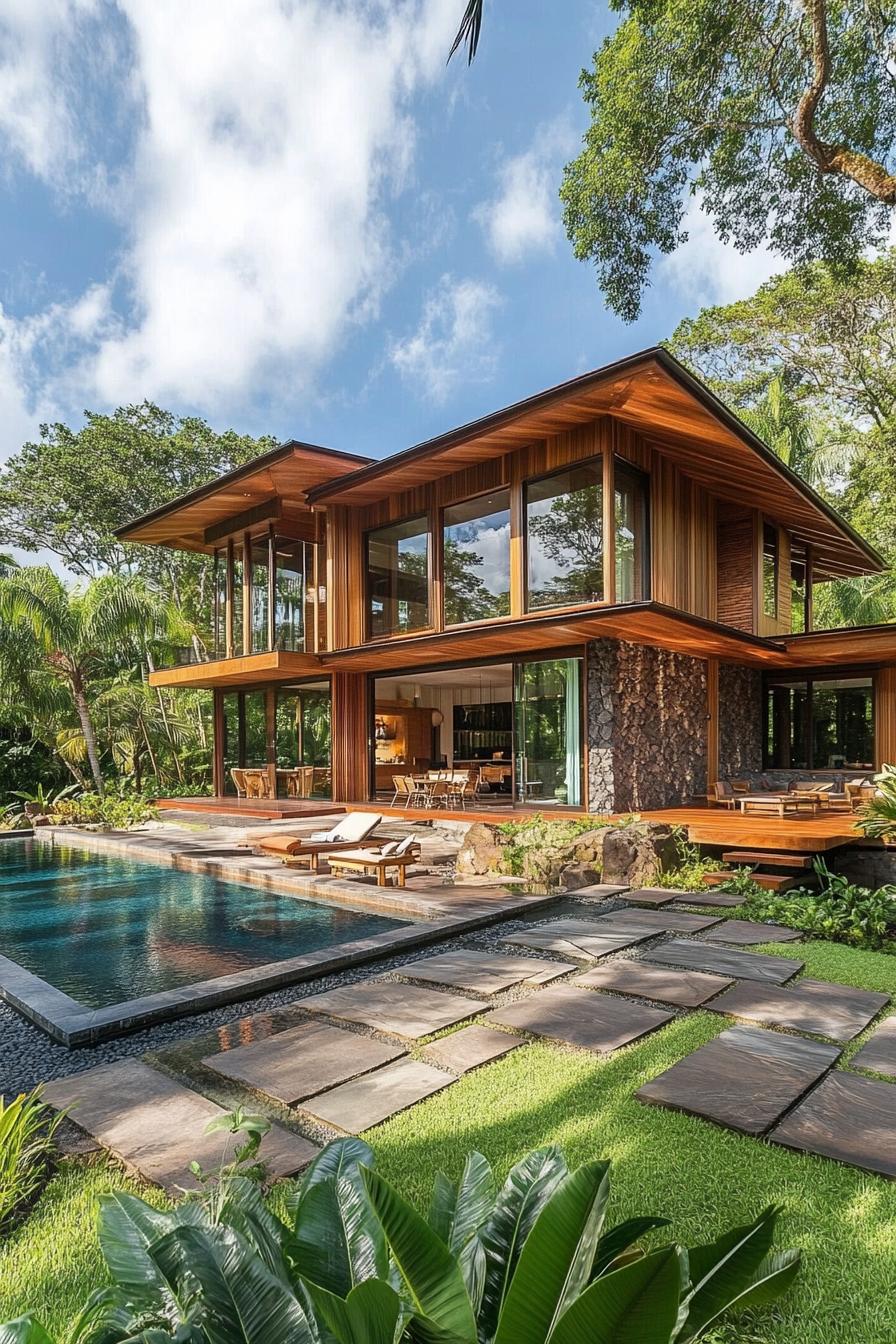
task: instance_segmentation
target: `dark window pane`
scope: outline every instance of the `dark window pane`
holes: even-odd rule
[[[601,462],[597,461],[580,465],[526,484],[528,604],[529,609],[602,601],[603,595],[603,499]]]
[[[770,684],[767,689],[767,727],[766,766],[784,769],[806,769],[809,765],[807,734],[807,708],[808,688],[805,680]]]
[[[649,594],[649,542],[648,533],[646,479],[639,473],[631,471],[617,463],[615,469],[615,545],[616,603],[626,603],[644,600]]]
[[[269,540],[267,536],[251,543],[251,596],[252,652],[266,652],[270,646],[268,617],[269,609],[269,591],[268,584],[269,562]]]
[[[777,528],[765,523],[763,532],[763,608],[765,615],[774,618],[778,613],[778,537]]]
[[[306,556],[311,549],[303,543],[278,537],[275,542],[274,632],[276,649],[301,652],[305,647]]]
[[[501,490],[491,495],[464,502],[446,509],[444,515],[443,547],[445,624],[456,624],[508,615],[510,608],[510,526],[509,491]]]
[[[213,580],[214,584],[214,608],[213,629],[214,651],[216,656],[222,658],[227,656],[226,615],[227,564],[227,549],[219,549],[215,551]]]
[[[803,633],[806,628],[806,565],[804,560],[794,558],[791,562],[791,576],[790,580],[791,592],[791,629],[793,633]]]
[[[367,579],[369,631],[372,636],[400,633],[426,628],[430,625],[428,576],[429,572],[429,540],[428,521],[424,516],[376,530],[367,535]]]
[[[280,797],[322,798],[331,797],[331,696],[328,682],[278,690],[276,709],[276,736],[277,792]]]
[[[233,597],[233,652],[235,656],[241,656],[244,651],[243,594],[243,550],[242,545],[238,544],[233,546],[233,583],[232,587]]]
[[[871,680],[866,678],[844,678],[835,680],[815,681],[812,686],[812,730],[813,766],[817,769],[855,768],[866,770],[874,769],[873,697]]]

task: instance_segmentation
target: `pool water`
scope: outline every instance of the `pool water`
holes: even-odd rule
[[[99,1008],[285,959],[404,926],[408,922],[314,902],[208,876],[61,845],[26,840],[0,842],[0,952],[86,1006]]]

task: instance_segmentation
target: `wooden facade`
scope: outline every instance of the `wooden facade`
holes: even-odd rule
[[[304,653],[276,651],[271,581],[271,650],[169,669],[151,675],[154,685],[214,687],[218,728],[225,692],[327,680],[332,696],[332,796],[335,801],[364,801],[374,785],[371,757],[375,675],[585,650],[590,640],[605,638],[655,646],[706,660],[707,777],[715,780],[720,762],[720,663],[734,663],[770,673],[807,668],[870,669],[875,681],[876,761],[896,759],[896,631],[887,626],[860,631],[812,632],[812,582],[880,570],[881,558],[663,351],[649,351],[378,463],[295,443],[121,530],[125,540],[180,546],[207,553],[280,533],[314,543],[314,572],[308,578],[314,616]],[[525,483],[567,467],[598,462],[603,489],[603,594],[601,600],[527,611]],[[507,615],[453,626],[445,624],[443,534],[445,509],[501,489],[509,494],[509,609]],[[428,622],[410,632],[372,637],[368,614],[366,537],[374,529],[416,518],[425,518],[429,535]],[[646,484],[648,591],[625,603],[616,589],[616,479],[631,467]],[[791,633],[796,556],[806,577],[806,633]],[[242,619],[248,632],[250,589],[243,571]],[[224,765],[216,759],[215,789],[222,791]]]

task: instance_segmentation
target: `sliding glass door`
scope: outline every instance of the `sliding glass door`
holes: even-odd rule
[[[522,803],[581,806],[582,792],[581,658],[561,658],[516,664],[514,679],[515,777],[516,799]]]

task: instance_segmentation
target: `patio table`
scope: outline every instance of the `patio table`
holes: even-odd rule
[[[783,818],[787,811],[795,812],[808,811],[813,815],[817,813],[819,805],[816,796],[802,794],[783,794],[737,795],[736,802],[743,814],[749,813],[774,814]]]

